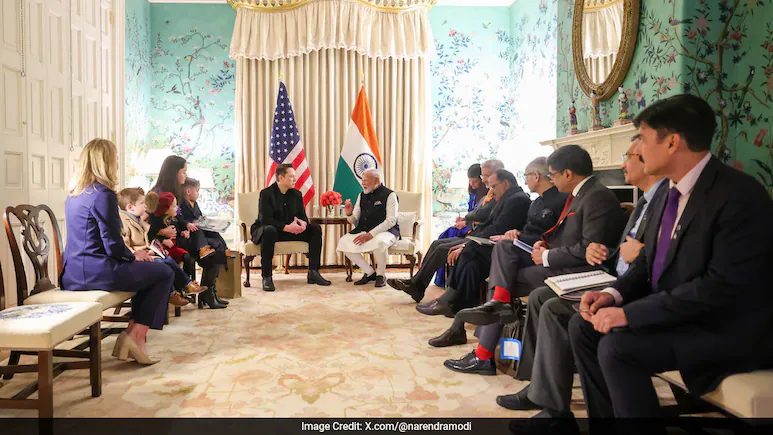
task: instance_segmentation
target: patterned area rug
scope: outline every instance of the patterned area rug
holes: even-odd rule
[[[444,359],[457,358],[474,349],[477,342],[468,328],[468,345],[439,349],[430,347],[426,341],[444,331],[452,321],[446,317],[419,315],[411,298],[390,288],[356,287],[346,282],[344,273],[325,274],[334,284],[326,288],[307,284],[305,274],[275,275],[276,293],[266,293],[259,289],[259,276],[252,279],[252,285],[225,310],[185,310],[162,331],[150,331],[148,342],[149,354],[163,361],[145,368],[130,362],[121,362],[110,356],[116,338],[112,337],[103,340],[103,395],[91,399],[87,370],[68,371],[54,380],[56,417],[470,417],[526,417],[534,413],[508,411],[494,403],[497,395],[515,393],[526,385],[508,375],[486,376],[458,374],[443,367]],[[36,376],[25,374],[1,383],[0,396],[9,397]],[[573,394],[573,408],[578,417],[585,416],[581,390],[576,382]],[[36,416],[34,411],[0,410],[0,417]],[[658,383],[658,391],[665,402],[674,402],[666,384]],[[433,286],[426,297],[435,298],[442,290]]]

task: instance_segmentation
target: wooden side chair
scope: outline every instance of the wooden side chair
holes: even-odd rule
[[[49,275],[49,258],[53,253],[58,276],[62,270],[62,239],[57,220],[52,210],[47,205],[20,205],[15,207],[7,207],[3,215],[3,219],[12,254],[19,297],[18,304],[30,305],[75,302],[95,302],[101,304],[103,310],[122,307],[136,293],[129,291],[106,291],[100,290],[78,291],[67,291],[56,286]],[[27,279],[23,260],[11,220],[12,215],[19,223],[21,232],[21,244],[35,271],[35,283],[30,293],[28,289]],[[122,316],[102,316],[105,322],[128,322],[128,313]],[[103,331],[104,336],[120,332],[125,328],[110,328]],[[52,238],[45,232],[43,219],[48,221],[52,229]]]
[[[23,409],[37,409],[40,418],[53,418],[53,379],[66,370],[75,369],[89,369],[91,390],[92,397],[99,397],[101,393],[101,335],[100,322],[102,318],[102,305],[95,302],[73,302],[46,304],[22,305],[5,309],[5,289],[2,271],[0,266],[0,314],[0,349],[11,351],[8,365],[0,367],[0,375],[10,380],[15,373],[38,372],[38,379],[30,384],[10,398],[0,398],[0,408]],[[83,331],[88,331],[88,351],[57,349],[59,345]],[[37,364],[19,364],[21,355],[37,355]],[[26,289],[17,283],[17,294],[19,303],[24,302]],[[72,360],[54,362],[53,357],[64,357]],[[38,399],[27,399],[37,391]],[[19,272],[19,266],[15,265],[17,277],[24,272]]]
[[[243,264],[246,274],[245,282],[243,283],[245,287],[250,287],[249,279],[251,264],[255,257],[260,255],[261,249],[260,244],[255,244],[250,240],[249,226],[257,219],[259,203],[259,192],[238,193],[238,214],[242,238],[242,247],[241,252],[243,256]],[[280,241],[275,244],[275,256],[285,256],[284,263],[285,274],[289,274],[289,260],[291,255],[296,254],[308,254],[309,247],[307,242],[297,241]]]

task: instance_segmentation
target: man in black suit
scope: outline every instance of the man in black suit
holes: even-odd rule
[[[518,380],[532,380],[530,384],[517,393],[497,397],[497,403],[506,408],[516,410],[543,409],[536,417],[571,417],[570,404],[572,384],[575,368],[567,330],[569,322],[576,312],[572,302],[556,297],[555,292],[546,285],[531,292],[529,300],[529,316],[527,320],[532,328],[526,336],[530,351],[518,369],[516,376]],[[622,167],[626,183],[631,184],[644,191],[628,221],[620,239],[620,247],[616,249],[596,242],[591,243],[586,250],[586,261],[593,266],[601,266],[606,260],[611,265],[609,269],[621,277],[641,250],[646,231],[652,229],[649,225],[651,211],[667,195],[667,184],[661,176],[647,175],[644,170],[644,162],[639,151],[640,140],[637,133],[624,157]],[[536,337],[532,334],[536,327]],[[532,345],[537,337],[536,346]]]
[[[262,283],[264,291],[274,291],[275,287],[272,278],[272,261],[275,243],[279,241],[303,241],[309,243],[309,268],[307,278],[307,283],[327,286],[332,284],[320,275],[319,270],[322,245],[322,236],[321,229],[318,224],[309,223],[304,206],[301,192],[295,188],[295,172],[291,164],[281,164],[276,167],[276,182],[260,192],[258,217],[251,227],[251,235],[253,243],[261,245],[261,263]]]
[[[773,260],[773,228],[770,224],[773,204],[762,186],[750,176],[725,165],[710,155],[711,143],[716,127],[715,112],[708,103],[693,95],[678,95],[652,104],[639,114],[634,121],[641,135],[641,151],[647,173],[668,178],[670,187],[667,199],[654,210],[651,225],[659,231],[647,231],[644,248],[625,274],[603,291],[586,293],[581,300],[579,311],[569,322],[569,336],[583,388],[589,416],[593,418],[661,417],[661,410],[650,376],[663,371],[679,370],[690,393],[698,396],[713,390],[728,375],[773,367],[773,302],[768,273]]]
[[[488,218],[474,229],[469,235],[483,238],[503,234],[507,231],[515,228],[522,229],[525,224],[529,207],[531,203],[529,196],[524,192],[511,172],[500,168],[489,177],[489,185],[493,189],[496,202]],[[461,237],[438,240],[433,243],[423,261],[420,270],[413,279],[391,279],[386,282],[391,286],[408,294],[417,302],[421,301],[435,271],[445,265],[452,253],[458,249],[454,255],[458,256],[465,244],[470,242]],[[453,250],[455,245],[460,247]]]
[[[431,345],[438,347],[466,343],[465,322],[485,326],[478,329],[479,345],[474,351],[457,360],[446,360],[444,366],[457,372],[491,375],[496,374],[493,353],[500,338],[503,326],[498,320],[514,315],[511,292],[516,296],[526,296],[533,289],[543,285],[544,279],[551,276],[594,269],[585,261],[585,249],[592,241],[610,245],[615,244],[624,225],[624,217],[619,202],[613,193],[593,177],[593,166],[591,158],[587,151],[576,145],[568,145],[553,152],[548,158],[549,174],[559,191],[569,193],[557,223],[543,234],[541,240],[535,243],[530,257],[521,253],[521,249],[513,245],[513,241],[500,241],[494,248],[490,273],[489,287],[493,290],[493,299],[480,306],[463,310],[456,314],[452,327],[440,336],[430,341]]]
[[[491,265],[492,246],[467,243],[462,251],[461,255],[449,256],[449,260],[455,263],[446,290],[438,299],[418,304],[416,310],[427,315],[445,315],[453,318],[453,313],[479,304],[479,289],[481,284],[488,276]],[[494,242],[506,239],[511,241],[516,238],[530,245],[538,241],[544,232],[555,225],[564,206],[568,194],[559,192],[548,178],[548,166],[546,157],[538,157],[526,166],[524,177],[529,190],[539,195],[531,204],[527,213],[527,219],[523,228],[509,230],[504,234],[489,237]]]

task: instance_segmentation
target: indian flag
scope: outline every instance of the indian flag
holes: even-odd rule
[[[354,203],[358,195],[362,190],[361,181],[364,171],[370,168],[380,168],[381,162],[375,131],[364,86],[362,86],[358,95],[356,103],[352,113],[337,169],[334,184],[334,190],[342,195],[343,200],[349,199]]]

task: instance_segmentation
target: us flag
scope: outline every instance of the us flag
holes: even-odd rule
[[[295,188],[302,192],[304,206],[308,204],[314,195],[315,191],[308,164],[294,117],[294,113],[291,106],[284,83],[280,82],[280,87],[274,117],[269,149],[269,156],[272,162],[267,175],[266,186],[271,185],[274,181],[277,164],[292,164],[296,174]]]

